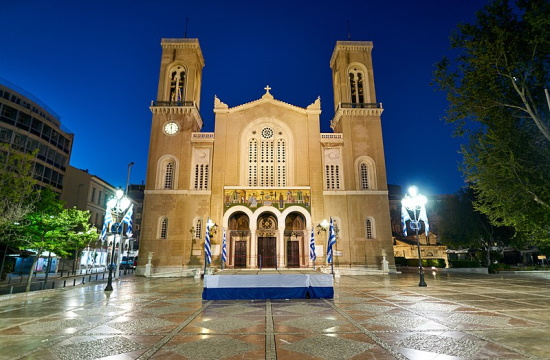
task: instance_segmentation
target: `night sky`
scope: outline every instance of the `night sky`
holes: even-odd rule
[[[461,138],[452,138],[452,127],[442,121],[447,105],[444,95],[430,86],[434,64],[450,51],[449,36],[459,22],[473,22],[476,13],[487,1],[477,0],[373,0],[328,2],[314,1],[186,1],[100,0],[90,1],[58,0],[21,0],[3,2],[0,44],[0,76],[32,94],[60,115],[63,126],[75,135],[70,165],[89,171],[116,186],[125,186],[128,163],[135,162],[131,175],[131,183],[142,183],[145,178],[151,119],[150,102],[156,99],[162,38],[183,38],[186,32],[188,38],[198,38],[205,58],[201,103],[201,114],[205,123],[203,131],[214,131],[213,99],[215,94],[231,107],[259,99],[265,92],[264,87],[269,84],[276,99],[304,108],[321,96],[321,127],[323,132],[331,132],[329,124],[334,114],[330,58],[337,40],[348,40],[348,27],[351,41],[373,41],[374,75],[378,102],[382,102],[385,110],[382,115],[388,182],[406,187],[415,183],[424,195],[455,193],[465,183],[457,168],[461,159],[458,153]]]

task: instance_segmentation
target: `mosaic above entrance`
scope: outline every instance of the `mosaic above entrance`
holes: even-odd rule
[[[233,206],[245,206],[254,209],[264,206],[272,206],[281,211],[290,206],[301,206],[310,211],[310,190],[302,189],[286,189],[282,190],[260,189],[232,189],[230,190],[224,190],[224,211],[226,211]]]

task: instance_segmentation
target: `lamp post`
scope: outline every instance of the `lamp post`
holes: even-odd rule
[[[411,228],[415,230],[419,262],[419,275],[420,279],[419,284],[420,287],[426,287],[427,285],[424,280],[424,273],[423,269],[419,238],[420,220],[423,220],[426,224],[427,218],[425,212],[425,204],[427,203],[427,199],[425,196],[418,194],[418,188],[415,186],[411,186],[408,191],[410,193],[402,199],[402,204],[406,211],[411,213],[413,217],[409,217]],[[405,218],[403,218],[404,226],[406,232],[406,225]]]
[[[112,283],[113,271],[115,267],[114,256],[115,258],[115,252],[116,238],[118,234],[121,229],[121,223],[119,219],[119,215],[123,213],[130,205],[130,199],[124,195],[124,191],[122,189],[118,189],[115,194],[115,197],[111,198],[108,202],[106,211],[110,211],[114,215],[115,229],[112,246],[111,259],[110,258],[108,281],[104,291],[113,291]],[[119,246],[123,245],[121,240]]]

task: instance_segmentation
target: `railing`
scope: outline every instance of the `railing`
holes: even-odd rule
[[[343,141],[343,134],[339,133],[321,133],[321,139],[342,139]]]
[[[194,101],[182,101],[178,102],[170,101],[152,101],[150,106],[164,106],[164,107],[168,106],[172,106],[177,107],[175,106],[182,107],[196,107]]]
[[[193,132],[191,138],[194,139],[214,139],[215,137],[213,132],[204,133],[198,132]]]
[[[341,108],[362,108],[371,109],[382,108],[382,103],[340,103],[339,106]]]

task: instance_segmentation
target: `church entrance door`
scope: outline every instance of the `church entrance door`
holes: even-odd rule
[[[258,237],[258,266],[269,268],[276,267],[277,262],[276,255],[276,237]]]
[[[234,266],[237,267],[246,267],[246,249],[247,241],[235,241],[235,253]]]
[[[288,241],[287,244],[287,266],[290,267],[299,267],[299,241]]]

